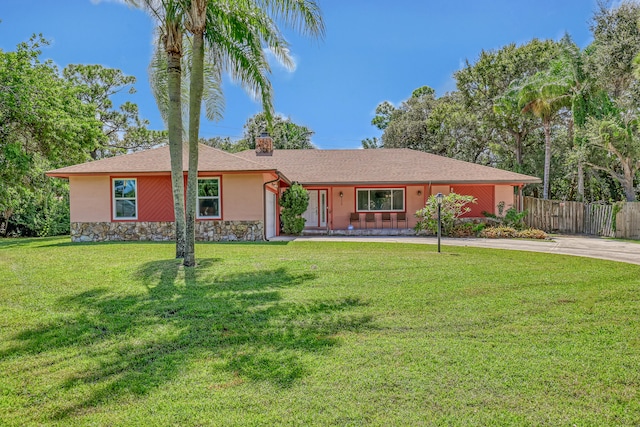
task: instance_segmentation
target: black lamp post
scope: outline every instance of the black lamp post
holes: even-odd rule
[[[438,248],[438,253],[442,252],[441,251],[441,210],[442,202],[444,197],[442,193],[438,193],[435,197],[437,202],[437,208],[438,226],[437,230]]]

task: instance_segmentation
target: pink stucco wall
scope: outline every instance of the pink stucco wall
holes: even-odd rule
[[[264,218],[263,195],[263,185],[265,178],[263,174],[225,174],[222,178],[222,183],[221,187],[222,195],[222,205],[223,219],[228,220],[261,220]]]
[[[274,178],[266,174],[257,174],[226,174],[222,176],[221,190],[223,219],[234,221],[254,221],[263,219],[263,183]],[[71,222],[112,222],[111,187],[111,176],[73,176],[69,178],[70,184],[70,210]],[[137,178],[139,186],[138,198],[138,221],[173,221],[173,215],[170,176],[143,176],[137,177],[132,175],[126,177]]]
[[[505,205],[504,209],[506,210],[512,207],[515,207],[515,197],[514,190],[512,185],[495,185],[495,213],[498,213],[498,204],[502,201],[504,201]]]
[[[109,176],[83,176],[73,177],[69,177],[70,189],[70,222],[111,222],[111,201],[110,180]]]
[[[431,188],[431,195],[435,195],[439,193],[441,193],[444,195],[448,195],[451,191],[451,189],[449,185],[432,185]]]
[[[329,218],[334,222],[330,225],[332,229],[346,229],[349,224],[349,216],[351,212],[355,212],[355,191],[354,187],[333,187],[330,192],[329,197],[331,203],[329,207]],[[339,197],[342,191],[343,196]]]
[[[513,188],[513,185],[507,184],[509,185],[495,185],[493,189],[493,213],[498,213],[498,204],[503,200],[505,204],[505,210],[515,205],[516,200]],[[431,190],[431,194],[436,194],[439,192],[445,195],[449,194],[452,190],[452,186],[448,185],[433,185]]]

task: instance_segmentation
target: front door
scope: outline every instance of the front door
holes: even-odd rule
[[[305,227],[318,227],[318,190],[308,190],[309,198],[308,208],[307,209],[301,217],[306,218]]]
[[[305,226],[310,228],[317,227],[326,227],[327,223],[327,190],[308,190],[309,198],[309,202],[308,207],[302,217],[306,219]]]

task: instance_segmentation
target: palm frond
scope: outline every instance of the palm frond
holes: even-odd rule
[[[256,5],[262,9],[263,8],[271,12],[274,18],[283,22],[283,23],[301,34],[321,38],[325,36],[325,26],[319,6],[314,0],[256,0]]]

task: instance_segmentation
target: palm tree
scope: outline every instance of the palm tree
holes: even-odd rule
[[[544,170],[543,185],[543,199],[549,199],[549,186],[551,155],[551,133],[552,123],[562,109],[571,105],[571,98],[572,80],[563,61],[559,60],[552,62],[548,71],[539,72],[527,79],[520,85],[518,93],[518,105],[523,113],[530,113],[541,120],[545,138]]]
[[[168,135],[171,165],[171,173],[175,226],[176,248],[176,258],[185,258],[185,222],[184,199],[183,151],[182,102],[181,83],[182,77],[183,35],[183,13],[178,0],[128,0],[128,2],[144,9],[158,21],[159,48],[154,61],[164,63],[167,90],[166,109],[162,109],[168,128]],[[160,49],[164,55],[160,54]]]
[[[304,33],[320,37],[324,32],[324,26],[318,6],[311,0],[258,0],[251,2],[241,2],[231,1],[223,5],[211,0],[182,0],[186,18],[185,26],[193,38],[193,53],[190,70],[189,119],[189,165],[187,187],[185,266],[195,266],[195,225],[197,194],[197,173],[199,130],[203,92],[205,47],[214,57],[219,70],[230,71],[233,76],[254,93],[259,92],[269,124],[273,115],[272,91],[268,76],[270,70],[263,46],[268,47],[278,60],[288,66],[292,65],[287,43],[277,28],[273,18],[280,19]]]
[[[324,35],[324,26],[319,9],[314,0],[259,0],[245,1],[229,0],[225,2],[209,0],[128,0],[131,4],[141,5],[153,12],[152,16],[159,20],[162,29],[166,26],[167,16],[171,16],[176,30],[189,32],[191,43],[191,59],[188,68],[190,80],[188,133],[189,137],[189,162],[187,184],[187,198],[185,220],[185,237],[184,266],[195,266],[195,224],[197,196],[197,173],[199,129],[205,77],[214,76],[214,81],[220,82],[222,72],[226,71],[246,89],[261,100],[269,124],[273,116],[272,89],[268,76],[270,69],[264,47],[268,48],[279,62],[288,67],[293,67],[288,45],[275,22],[276,18],[306,35],[319,36]],[[180,98],[180,92],[175,85],[169,85],[169,111],[174,111],[171,106],[172,101]],[[176,210],[185,205],[177,201],[174,187],[174,206]],[[167,53],[167,69],[179,66],[170,64],[169,49]],[[221,106],[220,97],[212,102],[217,106]],[[173,171],[174,155],[172,150],[172,175]]]

